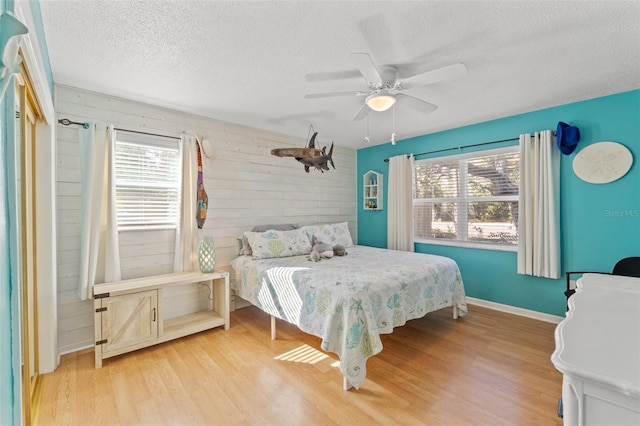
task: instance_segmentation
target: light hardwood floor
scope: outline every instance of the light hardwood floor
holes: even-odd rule
[[[106,360],[102,369],[95,370],[93,351],[87,350],[63,356],[58,370],[43,376],[43,393],[37,420],[39,425],[177,425],[350,424],[505,425],[562,425],[556,413],[562,378],[550,362],[555,325],[470,305],[467,317],[453,321],[451,309],[444,309],[408,323],[382,338],[384,350],[367,361],[367,379],[359,390],[343,391],[337,356],[319,351],[320,340],[278,320],[278,339],[271,342],[269,317],[252,306],[231,312],[231,330],[215,329]]]

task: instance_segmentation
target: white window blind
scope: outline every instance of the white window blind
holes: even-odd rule
[[[416,161],[414,173],[414,237],[416,241],[466,242],[495,245],[517,246],[518,232],[519,157],[518,146],[456,156],[444,157]]]
[[[117,218],[119,228],[136,227],[177,227],[180,219],[181,185],[181,153],[178,139],[140,134],[120,130],[116,132],[115,155],[115,167]]]

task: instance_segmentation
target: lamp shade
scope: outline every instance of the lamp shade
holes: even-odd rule
[[[215,266],[215,258],[216,258],[214,242],[213,238],[209,236],[204,236],[200,244],[198,252],[198,264],[199,268],[202,273],[210,273],[214,272]]]
[[[366,98],[366,102],[367,106],[373,110],[378,112],[385,111],[392,107],[396,103],[396,98],[385,90],[382,90],[379,92],[371,95]]]

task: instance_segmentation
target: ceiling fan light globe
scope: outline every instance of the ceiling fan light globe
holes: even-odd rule
[[[373,94],[366,98],[366,103],[369,108],[375,111],[381,112],[389,109],[395,104],[396,100],[394,96],[387,93],[380,93],[376,94]]]

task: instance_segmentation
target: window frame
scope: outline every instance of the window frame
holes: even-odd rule
[[[511,153],[519,153],[519,145],[510,145],[510,146],[474,151],[461,154],[445,155],[415,160],[414,170],[412,182],[413,186],[412,214],[416,215],[414,208],[418,204],[437,203],[456,203],[458,207],[458,217],[466,217],[464,226],[459,225],[456,239],[445,239],[427,238],[415,235],[415,222],[413,232],[414,243],[481,249],[499,251],[517,252],[518,243],[511,245],[492,243],[484,243],[468,240],[468,203],[479,202],[506,201],[519,201],[520,184],[518,187],[518,195],[499,196],[467,197],[468,179],[467,167],[460,168],[460,193],[458,197],[415,198],[416,179],[415,168],[419,163],[430,163],[463,161],[472,158]],[[522,159],[518,158],[518,163]]]
[[[131,131],[123,129],[114,129],[114,157],[113,157],[115,197],[116,201],[116,219],[118,232],[149,230],[175,230],[180,228],[183,196],[182,191],[183,159],[183,152],[181,139],[176,137]],[[116,153],[119,143],[146,146],[153,148],[177,150],[178,154],[176,171],[178,180],[175,187],[177,191],[176,210],[175,223],[157,224],[146,224],[142,223],[130,224],[121,224],[118,212],[118,182],[116,170],[118,158]]]

